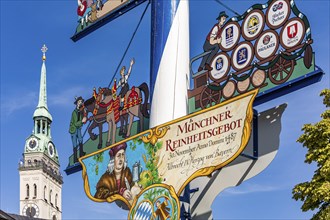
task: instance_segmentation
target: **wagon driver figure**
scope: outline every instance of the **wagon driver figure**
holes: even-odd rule
[[[226,11],[221,11],[223,12],[220,12],[218,18],[217,16],[218,23],[213,26],[211,30],[208,34],[204,43],[203,48],[204,52],[212,51],[210,53],[203,57],[202,61],[198,69],[198,73],[204,69],[205,70],[211,71],[213,69],[210,65],[212,58],[216,55],[219,50],[219,44],[221,44],[221,33],[222,27],[226,20],[228,16],[225,12]]]

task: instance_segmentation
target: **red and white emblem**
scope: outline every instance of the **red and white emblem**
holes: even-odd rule
[[[293,38],[297,36],[298,31],[298,27],[297,23],[295,23],[287,27],[287,35],[289,38]]]
[[[303,41],[305,34],[305,26],[303,21],[299,18],[292,18],[284,25],[280,33],[280,37],[281,45],[286,49],[290,49],[298,45]]]

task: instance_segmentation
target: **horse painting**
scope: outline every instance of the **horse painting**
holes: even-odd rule
[[[94,95],[83,103],[88,115],[89,111],[94,116],[92,116],[88,119],[92,122],[88,128],[88,132],[90,136],[91,140],[96,140],[98,136],[99,136],[98,150],[102,148],[102,139],[103,125],[106,121],[106,108],[96,108],[96,103],[99,102],[102,97],[103,96],[101,96],[103,92],[101,88],[99,88],[99,93],[97,94],[94,88]],[[98,127],[99,131],[99,135],[96,135],[92,132],[94,128],[95,128]]]
[[[94,93],[93,97],[85,101],[85,107],[87,111],[93,113],[93,115],[90,119],[94,121],[88,129],[88,132],[92,140],[94,140],[98,137],[92,133],[92,130],[97,127],[99,128],[99,141],[98,148],[102,148],[102,131],[103,123],[108,122],[108,135],[106,145],[108,146],[116,142],[116,137],[117,125],[120,120],[121,125],[119,134],[125,138],[131,136],[131,129],[134,121],[134,117],[138,117],[139,121],[138,132],[142,131],[144,126],[144,118],[149,118],[149,114],[148,110],[149,106],[148,101],[149,95],[149,91],[148,87],[146,83],[142,83],[139,87],[133,87],[129,90],[125,96],[125,102],[124,107],[120,110],[120,99],[112,89],[106,88],[99,88],[99,93]],[[144,94],[143,100],[142,98],[143,94]],[[142,100],[144,101],[142,104]]]
[[[107,114],[106,119],[109,128],[108,131],[107,145],[114,144],[116,141],[116,135],[117,123],[121,120],[121,125],[120,130],[124,137],[129,137],[131,133],[131,130],[135,116],[139,118],[139,131],[143,131],[144,122],[144,118],[149,118],[148,105],[149,91],[148,87],[146,83],[142,83],[139,87],[133,87],[129,90],[125,96],[125,100],[124,108],[120,111],[120,101],[115,92],[108,88],[103,88],[103,97],[102,103],[106,103],[100,106],[107,106]],[[144,95],[144,101],[142,104],[142,92]],[[129,124],[128,122],[129,117]]]

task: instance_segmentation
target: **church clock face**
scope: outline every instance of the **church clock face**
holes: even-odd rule
[[[33,137],[29,139],[27,143],[27,148],[31,150],[35,150],[38,146],[38,140],[34,137]]]
[[[28,204],[24,206],[23,210],[23,214],[24,216],[33,217],[38,217],[39,215],[39,207],[35,204]]]
[[[48,153],[50,157],[54,157],[55,153],[55,149],[53,143],[49,142],[48,145]]]

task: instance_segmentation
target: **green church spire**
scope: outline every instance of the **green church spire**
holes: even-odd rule
[[[45,65],[46,57],[46,53],[48,49],[44,44],[41,50],[43,54],[42,59],[42,63],[40,80],[39,99],[38,104],[33,114],[34,126],[32,134],[27,138],[26,143],[24,154],[33,154],[36,152],[42,152],[46,155],[57,164],[59,164],[58,153],[56,148],[52,140],[51,133],[52,116],[49,111],[47,106],[46,71],[46,63]]]
[[[46,67],[45,63],[46,59],[46,53],[48,49],[45,44],[41,49],[42,53],[43,53],[42,60],[43,61],[41,69],[40,87],[39,94],[39,100],[38,105],[34,113],[33,118],[40,117],[44,117],[52,121],[52,117],[48,110],[47,103],[47,95],[46,76]]]

